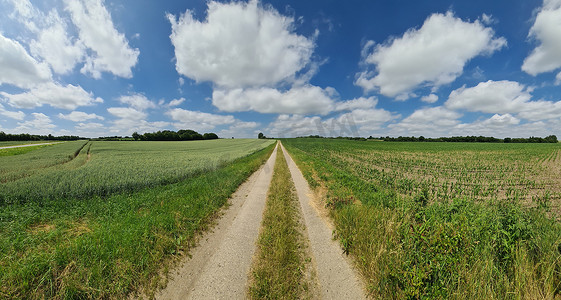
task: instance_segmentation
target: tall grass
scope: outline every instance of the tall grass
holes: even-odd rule
[[[257,254],[253,264],[251,285],[249,289],[249,296],[253,299],[300,299],[305,297],[309,287],[304,274],[306,268],[305,263],[304,244],[302,234],[302,225],[299,221],[299,205],[295,189],[284,155],[279,153],[276,160],[274,173],[269,191],[260,234],[257,245]]]
[[[371,295],[384,299],[416,299],[427,298],[450,299],[521,299],[554,298],[559,296],[561,285],[561,225],[544,206],[530,208],[522,204],[515,198],[482,200],[459,194],[451,198],[440,198],[429,192],[430,186],[422,185],[408,193],[400,193],[395,185],[372,179],[369,175],[358,172],[351,164],[347,166],[333,160],[324,153],[335,150],[339,158],[348,157],[364,145],[359,142],[334,143],[332,149],[329,140],[319,143],[325,152],[315,151],[318,141],[286,140],[284,144],[313,186],[327,188],[326,200],[336,225],[336,234],[344,250],[353,256],[362,274],[366,278]],[[405,148],[393,150],[411,152],[424,150],[412,148],[410,144]],[[543,148],[538,147],[534,155],[539,156]],[[433,175],[438,176],[438,170],[432,170]],[[530,153],[527,161],[534,161]],[[491,168],[489,172],[500,172]]]
[[[245,179],[262,165],[270,155],[273,149],[273,145],[219,167],[175,183],[134,192],[118,193],[106,198],[92,197],[78,201],[71,199],[47,200],[40,206],[35,203],[10,204],[0,207],[0,298],[13,299],[37,299],[50,298],[61,299],[112,298],[121,299],[135,291],[143,291],[149,295],[165,282],[165,273],[173,258],[188,252],[197,232],[203,230],[215,216],[216,211],[226,203],[227,199]]]

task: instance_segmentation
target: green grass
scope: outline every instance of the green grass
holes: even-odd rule
[[[173,259],[187,252],[197,232],[202,230],[211,222],[217,211],[244,180],[262,165],[272,151],[273,145],[251,154],[200,172],[177,182],[136,191],[117,193],[107,197],[93,196],[79,200],[68,198],[45,200],[39,204],[32,201],[23,203],[5,204],[0,207],[0,298],[15,299],[31,299],[54,298],[60,299],[87,298],[106,298],[121,299],[135,291],[143,291],[150,296],[164,280],[166,271]],[[128,155],[126,146],[121,147],[122,155]],[[111,144],[104,144],[108,152]],[[163,155],[154,148],[154,154]],[[118,155],[119,151],[115,150],[111,155]],[[182,144],[186,149],[192,145]],[[147,145],[138,145],[148,149]],[[81,156],[77,156],[69,165]]]
[[[51,145],[45,144],[47,145],[42,145],[23,147],[2,149],[0,149],[0,157],[3,156],[11,156],[24,154],[38,149],[50,146]]]
[[[249,291],[250,299],[303,299],[309,288],[304,276],[305,264],[304,244],[301,229],[302,225],[299,221],[299,206],[293,182],[285,159],[281,149],[279,148],[272,180],[267,197],[267,201],[262,223],[262,227],[257,245],[257,255],[253,263],[251,285]]]
[[[85,199],[95,196],[105,197],[112,194],[132,191],[177,182],[199,173],[215,169],[240,157],[247,155],[272,143],[270,140],[226,140],[174,142],[143,142],[77,141],[56,145],[21,155],[9,157],[0,157],[0,203],[23,203],[32,202],[39,203],[55,199]]]
[[[289,139],[282,141],[313,187],[327,189],[326,202],[336,226],[336,235],[343,249],[354,258],[362,274],[367,280],[369,293],[376,298],[422,299],[535,299],[559,297],[561,289],[561,224],[555,219],[559,216],[549,210],[553,204],[535,205],[527,202],[525,196],[528,191],[518,191],[538,187],[546,194],[553,185],[542,184],[544,180],[554,180],[547,168],[540,163],[554,160],[560,145],[515,145],[400,143],[375,143],[348,141]],[[510,194],[498,192],[499,188],[483,193],[481,189],[505,186],[510,183],[513,189]],[[442,182],[454,183],[454,188],[445,193]]]

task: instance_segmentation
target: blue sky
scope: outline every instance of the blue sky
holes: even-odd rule
[[[561,0],[479,1],[331,1],[204,1],[0,0],[0,131],[15,133],[74,135],[89,137],[122,135],[163,130],[193,129],[202,132],[216,132],[222,137],[255,137],[259,131],[276,138],[314,134],[329,136],[427,136],[480,135],[506,137],[561,135]]]

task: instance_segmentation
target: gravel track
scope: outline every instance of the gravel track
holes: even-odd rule
[[[171,279],[166,289],[157,295],[156,299],[246,299],[248,277],[252,259],[256,249],[256,241],[258,236],[267,194],[272,177],[278,146],[277,146],[271,156],[261,169],[257,171],[241,186],[232,197],[230,206],[214,228],[212,232],[207,234],[200,242],[199,246],[192,250],[191,256]]]
[[[366,299],[364,289],[356,271],[352,266],[350,259],[344,255],[339,243],[332,238],[332,230],[328,220],[321,217],[322,213],[317,208],[318,205],[314,203],[314,196],[301,172],[288,153],[281,144],[290,171],[295,185],[307,231],[316,272],[320,285],[319,289],[321,299]]]
[[[230,201],[230,206],[223,210],[223,215],[210,232],[205,233],[199,241],[198,246],[192,249],[190,258],[186,258],[182,266],[171,272],[167,287],[156,295],[156,299],[247,299],[248,280],[251,265],[256,249],[256,243],[261,225],[267,195],[273,173],[277,152],[282,150],[287,161],[296,189],[309,243],[313,266],[319,286],[314,296],[323,299],[366,299],[362,283],[348,258],[344,255],[338,242],[332,239],[332,228],[325,214],[321,213],[306,180],[280,141],[268,161],[257,171],[235,192]]]

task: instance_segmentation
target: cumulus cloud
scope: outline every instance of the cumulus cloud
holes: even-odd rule
[[[23,88],[29,88],[41,83],[47,82],[51,80],[51,72],[47,64],[43,63],[40,63],[30,56],[22,45],[17,41],[7,38],[0,33],[0,85],[4,84],[8,84]]]
[[[54,82],[47,82],[49,83],[40,84],[25,92],[18,94],[11,94],[4,92],[0,92],[0,95],[4,97],[9,105],[19,108],[33,108],[45,105],[49,105],[53,107],[72,110],[80,106],[88,106],[103,102],[102,98],[95,98],[91,92],[86,92],[82,87],[69,84],[65,86]]]
[[[85,57],[85,64],[81,70],[81,73],[90,74],[95,78],[100,78],[102,72],[109,72],[117,76],[128,78],[132,77],[132,69],[137,63],[140,50],[131,48],[126,37],[115,28],[111,16],[103,4],[103,0],[76,0],[78,1],[65,0],[66,10],[70,13],[72,21],[78,29],[80,41],[94,53]]]
[[[286,113],[309,114],[327,114],[334,108],[334,102],[331,97],[335,93],[334,89],[328,87],[324,89],[316,86],[308,85],[303,86],[294,87],[284,92],[274,88],[269,88],[265,87],[257,88],[222,90],[218,89],[213,91],[212,103],[221,110],[230,112],[251,110],[263,113]]]
[[[376,106],[378,102],[377,98],[372,96],[368,98],[362,97],[357,98],[350,100],[342,102],[336,103],[334,111],[351,111],[357,109],[368,109]]]
[[[383,95],[391,97],[407,94],[420,85],[432,86],[433,90],[442,85],[453,82],[463,71],[464,66],[470,59],[483,54],[491,54],[506,45],[506,41],[503,37],[495,38],[493,29],[484,26],[479,20],[472,22],[467,22],[455,17],[451,11],[444,14],[434,14],[427,18],[421,28],[408,30],[402,37],[392,39],[385,43],[376,45],[372,42],[367,43],[363,52],[363,58],[362,65],[375,65],[375,72],[368,70],[357,74],[355,84],[363,88],[365,92],[377,90]]]
[[[221,130],[216,134],[220,137],[226,138],[230,137],[253,138],[257,137],[257,131],[256,129],[260,124],[256,122],[250,122],[238,121],[226,129]]]
[[[176,66],[177,72],[198,82],[209,81],[221,87],[238,88],[268,85],[290,80],[309,63],[315,46],[314,41],[293,32],[294,26],[294,18],[281,15],[271,7],[261,5],[258,1],[252,0],[247,3],[243,2],[222,3],[213,1],[208,2],[207,18],[203,21],[194,20],[192,11],[188,10],[178,19],[174,15],[167,14],[172,27],[171,41],[175,48]]]
[[[276,120],[270,123],[266,130],[268,135],[276,137],[292,137],[312,135],[331,136],[367,136],[376,134],[383,129],[383,125],[390,121],[400,117],[386,110],[375,108],[376,100],[373,97],[369,98],[360,98],[347,101],[345,105],[339,105],[340,111],[352,110],[348,112],[342,113],[336,116],[324,119],[318,116],[307,116],[296,114],[292,115],[286,114],[279,115]]]
[[[109,113],[121,119],[125,119],[131,121],[141,121],[145,119],[146,119],[147,115],[145,112],[138,110],[134,108],[126,107],[111,107],[107,109]]]
[[[125,95],[118,98],[118,101],[122,103],[127,104],[136,109],[141,111],[145,110],[149,108],[155,108],[156,106],[153,102],[148,99],[142,94],[136,93],[134,93],[130,95]]]
[[[21,111],[16,111],[18,112],[6,110],[2,104],[0,104],[0,115],[13,119],[18,120],[23,120],[25,117],[25,113],[24,113]]]
[[[81,42],[77,41],[72,41],[67,32],[66,24],[56,10],[52,10],[46,18],[51,25],[38,33],[38,39],[30,43],[31,54],[42,58],[50,65],[54,72],[61,74],[69,73],[74,67],[78,63],[82,60],[85,54],[85,49]]]
[[[104,118],[103,117],[93,113],[89,114],[84,112],[78,111],[73,111],[70,113],[65,115],[61,113],[57,116],[61,119],[69,120],[75,122],[83,122],[88,120],[95,119],[104,120]]]
[[[515,113],[523,110],[524,106],[531,98],[530,91],[523,85],[517,82],[504,80],[502,81],[494,81],[490,80],[485,82],[480,82],[477,86],[469,88],[463,87],[451,92],[449,99],[445,102],[446,107],[453,109],[464,109],[470,111],[479,111],[489,113]]]
[[[236,120],[233,116],[229,115],[222,115],[206,113],[204,112],[187,110],[179,108],[175,108],[167,112],[171,119],[175,121],[174,126],[179,129],[191,129],[199,131],[204,131],[211,130],[218,126],[232,124],[236,122]]]
[[[519,118],[535,121],[561,117],[561,101],[554,102],[550,101],[538,100],[532,101],[531,88],[517,82],[511,81],[490,81],[480,83],[474,87],[466,88],[465,86],[459,89],[452,91],[448,99],[445,104],[446,107],[451,109],[498,114],[515,114]]]
[[[553,71],[561,67],[561,35],[558,33],[561,32],[561,1],[555,0],[544,0],[544,3],[537,15],[534,23],[528,35],[540,43],[526,58],[522,66],[523,71],[534,76],[541,73]]]
[[[450,130],[460,123],[459,117],[463,116],[459,113],[440,106],[436,107],[418,109],[409,116],[397,123],[388,125],[388,129],[391,134],[397,136],[401,135],[406,136],[413,135],[417,136],[422,135],[429,137],[445,136],[449,135]]]
[[[181,99],[175,99],[171,100],[169,104],[167,105],[170,107],[178,106],[179,105],[185,101],[187,99],[183,98],[179,98]]]
[[[33,119],[26,121],[17,123],[18,126],[12,130],[15,132],[24,132],[32,134],[39,134],[44,135],[52,133],[52,130],[56,127],[48,116],[42,113],[32,113]]]
[[[435,94],[430,94],[426,96],[423,96],[421,99],[421,101],[428,103],[434,103],[438,101],[439,97]]]

